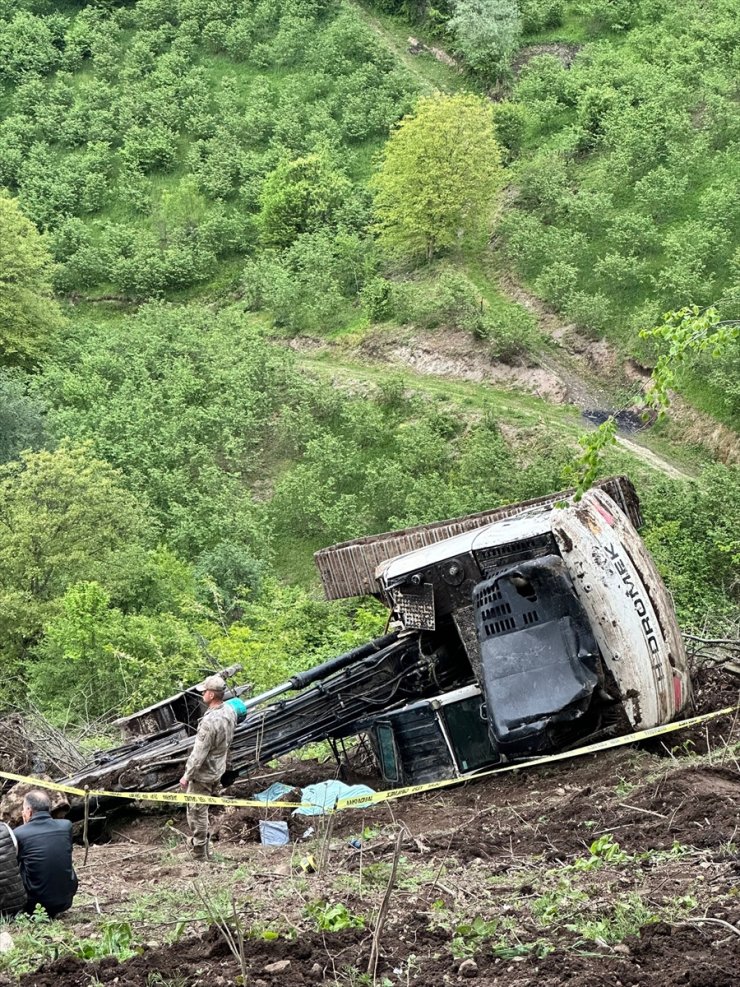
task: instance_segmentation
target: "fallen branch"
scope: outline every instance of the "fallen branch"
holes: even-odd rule
[[[620,802],[618,805],[627,809],[631,810],[636,811],[663,819],[667,818],[667,816],[663,814],[650,810],[640,807],[625,803]]]
[[[707,917],[708,918],[689,918],[681,922],[673,923],[678,926],[683,926],[697,924],[715,924],[723,927],[729,930],[739,937],[740,937],[740,929],[725,920]]]

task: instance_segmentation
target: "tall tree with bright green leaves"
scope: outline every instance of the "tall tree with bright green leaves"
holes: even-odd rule
[[[21,211],[16,201],[0,190],[0,361],[9,364],[33,364],[41,359],[61,324],[60,311],[52,296],[52,261],[42,238],[33,224]]]
[[[487,101],[472,94],[426,96],[419,100],[413,114],[403,118],[385,146],[379,171],[371,178],[376,219],[375,230],[381,247],[391,255],[408,258],[424,257],[428,262],[440,252],[476,241],[487,232],[496,194],[502,183],[500,152],[494,133],[493,109]]]

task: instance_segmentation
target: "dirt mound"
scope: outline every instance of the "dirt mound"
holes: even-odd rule
[[[414,911],[394,929],[395,935],[385,941],[378,964],[378,977],[393,983],[404,968],[412,971],[414,981],[430,984],[457,983],[474,978],[481,986],[498,984],[513,987],[560,987],[591,987],[596,983],[613,987],[734,987],[740,955],[740,937],[728,934],[723,926],[651,923],[616,948],[605,946],[554,951],[545,956],[520,954],[513,950],[481,949],[473,956],[452,958],[448,950],[452,933],[436,925],[429,913]],[[59,959],[20,979],[20,987],[76,987],[87,982],[134,987],[144,987],[161,982],[189,985],[223,985],[237,983],[241,968],[219,932],[212,928],[203,937],[186,940],[165,948],[148,950],[123,964],[111,958],[89,964],[71,956]],[[372,936],[367,929],[350,929],[339,932],[304,934],[292,940],[247,940],[244,951],[248,982],[256,987],[275,987],[286,984],[351,983],[350,970],[367,968]]]
[[[240,974],[240,966],[217,929],[211,928],[203,937],[189,939],[167,947],[146,950],[140,955],[121,964],[111,957],[92,963],[68,956],[54,961],[20,980],[21,987],[76,987],[92,980],[104,984],[115,983],[121,987],[140,987],[160,982],[157,976],[168,983],[176,981],[186,984],[234,984]],[[250,984],[260,987],[290,983],[297,985],[323,983],[326,972],[341,965],[343,956],[355,958],[355,951],[367,935],[364,930],[352,929],[331,936],[331,952],[327,947],[326,936],[318,933],[293,940],[246,940],[244,949]]]
[[[726,932],[717,936],[710,927],[676,927],[660,923],[643,927],[639,936],[628,938],[617,953],[606,949],[600,957],[569,954],[566,963],[562,955],[553,953],[538,964],[538,987],[555,987],[564,984],[574,987],[648,987],[733,987],[737,982],[737,964],[740,959],[740,938],[734,935],[720,945],[716,939],[726,939]]]

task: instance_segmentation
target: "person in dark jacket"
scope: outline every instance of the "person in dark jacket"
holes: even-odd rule
[[[72,864],[72,823],[65,819],[53,819],[50,814],[50,799],[44,791],[34,790],[28,792],[24,798],[22,816],[25,823],[14,831],[18,846],[18,859],[21,877],[27,894],[26,911],[32,912],[37,904],[42,905],[51,918],[70,908],[78,886],[78,880]]]
[[[0,917],[10,917],[23,910],[26,904],[26,894],[20,874],[17,858],[17,844],[12,830],[4,823],[0,822]]]

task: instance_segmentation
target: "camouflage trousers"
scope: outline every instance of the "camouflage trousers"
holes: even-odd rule
[[[202,804],[188,803],[187,808],[187,820],[192,839],[193,849],[200,848],[206,849],[208,842],[208,805]],[[219,787],[218,782],[206,783],[192,780],[188,783],[187,794],[216,795]]]

